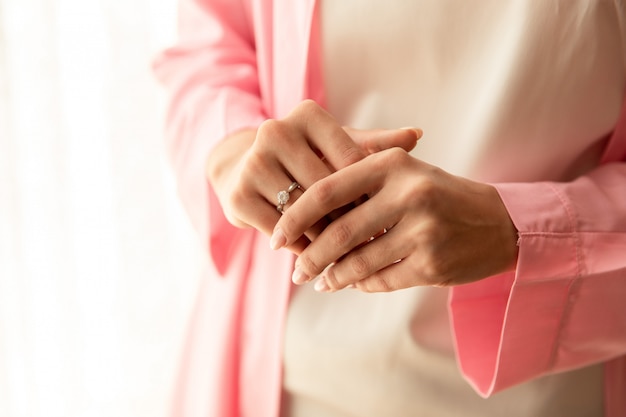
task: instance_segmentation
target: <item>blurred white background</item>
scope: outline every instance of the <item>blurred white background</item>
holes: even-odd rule
[[[174,40],[176,17],[175,0],[0,0],[0,417],[34,417],[165,416],[185,322],[197,284],[199,258],[195,238],[175,196],[173,183],[163,149],[160,91],[150,72],[150,62],[156,53]]]

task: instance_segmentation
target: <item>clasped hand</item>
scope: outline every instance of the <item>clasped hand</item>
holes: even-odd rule
[[[237,153],[237,142],[227,150],[218,148],[207,164],[208,174],[229,221],[240,226],[251,226],[271,236],[271,246],[275,249],[286,247],[298,255],[293,276],[294,283],[303,284],[319,276],[314,288],[320,291],[334,291],[350,286],[367,292],[395,290],[420,285],[444,286],[472,282],[514,267],[517,254],[516,231],[500,198],[494,187],[449,174],[409,155],[421,133],[415,130],[359,131],[342,129],[333,118],[313,102],[304,102],[283,120],[267,122],[241,143],[248,146],[245,152]],[[276,209],[276,192],[289,186],[295,180],[302,188],[294,190],[282,216]]]

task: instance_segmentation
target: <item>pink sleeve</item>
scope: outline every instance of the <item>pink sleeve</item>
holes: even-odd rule
[[[504,274],[453,289],[450,306],[459,362],[463,373],[475,389],[484,396],[539,376],[606,361],[626,355],[626,162],[626,126],[626,111],[622,111],[622,122],[615,132],[607,149],[611,154],[604,164],[587,175],[567,184],[550,182],[497,184],[497,188],[519,233],[519,257],[516,273]]]
[[[258,126],[265,118],[260,96],[256,60],[255,46],[248,14],[240,0],[181,0],[179,14],[179,44],[163,52],[155,61],[154,67],[156,75],[168,91],[169,97],[166,132],[167,151],[176,174],[179,193],[185,207],[206,248],[211,255],[218,270],[223,273],[228,258],[227,254],[239,235],[248,232],[235,228],[227,222],[217,201],[205,178],[205,161],[209,152],[216,143],[229,134],[245,128]]]

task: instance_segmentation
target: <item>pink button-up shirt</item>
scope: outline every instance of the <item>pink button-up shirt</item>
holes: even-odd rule
[[[302,99],[311,97],[323,103],[323,88],[318,61],[320,49],[315,0],[181,0],[180,43],[157,58],[156,72],[172,94],[167,126],[168,150],[177,175],[181,197],[210,257],[189,330],[173,411],[175,416],[246,416],[277,417],[280,404],[283,327],[288,302],[293,258],[287,251],[271,252],[266,238],[253,230],[234,229],[226,220],[204,176],[205,158],[215,143],[236,130],[256,126],[267,118],[282,118]],[[520,252],[516,274],[493,277],[452,290],[450,309],[458,361],[466,379],[483,396],[535,377],[605,361],[605,408],[607,417],[626,416],[626,221],[626,106],[614,115],[616,129],[606,138],[600,165],[572,181],[495,184],[519,232]],[[623,6],[606,1],[625,18]],[[621,96],[625,85],[615,86]]]

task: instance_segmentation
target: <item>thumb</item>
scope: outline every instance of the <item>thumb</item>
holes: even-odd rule
[[[371,154],[387,149],[395,147],[399,147],[409,152],[416,146],[417,142],[422,136],[422,130],[417,128],[385,129],[369,129],[365,130],[348,127],[344,127],[344,129],[354,142],[367,152]]]

